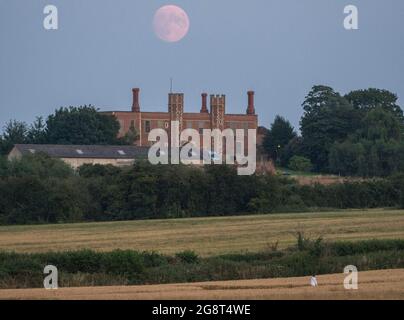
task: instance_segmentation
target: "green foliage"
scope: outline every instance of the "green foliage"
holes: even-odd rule
[[[297,136],[292,126],[289,121],[284,118],[277,115],[270,129],[265,136],[263,143],[264,149],[269,156],[274,160],[279,162],[281,160],[283,151],[290,141]]]
[[[300,156],[294,156],[290,159],[288,168],[295,171],[305,172],[309,172],[312,170],[312,166],[313,167],[311,162],[310,159]]]
[[[27,133],[26,137],[27,143],[34,144],[45,144],[47,143],[46,132],[46,124],[43,118],[41,117],[37,117],[33,124],[30,127],[30,128]]]
[[[295,138],[291,139],[284,149],[282,150],[281,159],[281,166],[283,167],[287,167],[289,163],[291,158],[294,156],[304,156],[305,158],[305,153],[303,140],[302,137],[296,136]]]
[[[112,177],[121,173],[121,169],[115,166],[111,165],[87,164],[83,164],[85,165],[80,166],[78,170],[78,172],[80,176],[85,178],[102,177]]]
[[[204,216],[221,216],[251,213],[296,212],[306,211],[312,208],[359,208],[396,207],[400,206],[404,179],[379,179],[345,183],[326,186],[322,185],[303,186],[290,179],[277,176],[238,176],[235,168],[228,166],[208,166],[203,168],[186,166],[154,166],[146,162],[138,162],[133,167],[119,168],[111,166],[85,165],[79,169],[79,175],[75,175],[70,168],[61,161],[52,159],[45,155],[37,154],[11,162],[0,160],[0,224],[52,223],[79,221],[107,221],[155,218],[174,218]]]
[[[43,267],[50,264],[57,266],[59,273],[59,285],[63,287],[72,284],[72,279],[77,279],[72,285],[81,286],[120,284],[124,285],[137,284],[153,284],[249,279],[307,276],[314,274],[320,274],[341,273],[346,265],[355,264],[361,271],[404,267],[404,240],[378,240],[354,242],[326,242],[321,238],[314,240],[307,239],[302,236],[302,244],[298,247],[292,247],[282,251],[231,254],[205,258],[198,258],[194,252],[185,252],[177,254],[173,257],[151,252],[144,252],[115,250],[111,252],[97,252],[89,250],[66,252],[55,252],[32,254],[21,254],[5,252],[0,252],[0,288],[26,288],[43,287]]]
[[[402,138],[403,126],[399,119],[391,112],[377,106],[369,110],[363,118],[361,128],[347,140],[342,143],[336,143],[331,147],[329,157],[330,171],[344,175],[373,176],[387,176],[404,171],[404,142]]]
[[[29,126],[25,122],[21,122],[14,120],[9,121],[4,127],[2,136],[0,134],[0,154],[5,155],[9,153],[15,144],[63,144],[86,145],[120,145],[131,144],[138,139],[138,134],[134,128],[123,138],[117,139],[120,127],[118,120],[113,116],[107,115],[100,113],[92,106],[81,106],[77,107],[61,108],[56,110],[54,114],[49,115],[46,121],[41,117],[37,117],[33,124]]]
[[[86,185],[78,177],[74,176],[73,170],[61,160],[53,159],[46,155],[38,153],[38,154],[25,156],[18,160],[8,161],[4,160],[0,162],[0,169],[1,173],[0,184],[0,223],[7,224],[48,223],[54,223],[64,221],[79,221],[83,218],[82,213],[86,211],[90,200]]]
[[[317,171],[368,177],[375,176],[387,176],[404,170],[404,144],[403,140],[404,128],[404,121],[403,112],[397,104],[397,96],[386,90],[372,89],[354,91],[343,97],[331,88],[324,86],[315,86],[306,98],[303,107],[305,112],[301,121],[301,128],[303,139],[304,150],[303,154],[307,154],[312,161]],[[300,150],[294,154],[298,155],[302,154]]]
[[[353,91],[346,95],[345,97],[354,107],[359,109],[365,113],[373,108],[380,107],[387,111],[392,113],[399,118],[403,118],[403,112],[400,107],[397,103],[398,98],[397,95],[388,91],[374,88],[370,88],[365,90],[359,90]]]
[[[35,153],[37,154],[24,156],[20,159],[15,159],[9,162],[8,163],[8,171],[5,175],[10,176],[18,177],[35,176],[41,178],[55,177],[56,178],[66,178],[74,175],[73,169],[67,164],[61,160],[52,158],[47,155],[43,153]]]
[[[400,141],[402,140],[402,136],[404,132],[404,126],[402,121],[400,118],[396,117],[394,113],[386,111],[386,110],[380,107],[376,107],[367,112],[362,122],[362,126],[361,127],[356,134],[358,136],[363,139],[369,140],[374,142],[381,140],[386,142],[391,140]]]
[[[389,178],[390,183],[392,184],[394,189],[397,190],[397,191],[399,195],[399,207],[404,209],[404,173],[400,173],[393,176]]]
[[[301,130],[304,141],[305,149],[308,156],[318,171],[328,171],[328,164],[329,150],[332,144],[336,142],[342,142],[352,133],[358,129],[360,120],[360,112],[351,105],[346,99],[329,87],[325,86],[314,86],[303,103],[304,114],[301,120]]]
[[[330,171],[334,173],[349,176],[358,175],[362,176],[366,175],[367,170],[366,167],[366,162],[368,161],[366,158],[366,151],[364,145],[360,143],[353,143],[349,141],[346,141],[341,143],[335,143],[331,148],[329,157],[329,161]]]
[[[198,262],[199,261],[199,257],[194,251],[188,250],[176,254],[176,257],[182,262],[188,264],[193,264]]]
[[[134,145],[135,142],[139,140],[140,136],[138,131],[137,130],[134,126],[130,126],[129,130],[121,140],[122,144],[127,145]]]
[[[3,156],[9,153],[15,144],[23,144],[28,142],[27,136],[29,128],[25,122],[20,122],[15,120],[11,120],[7,122],[3,130],[3,134],[0,138],[0,151]]]
[[[55,111],[56,112],[48,117],[46,131],[47,143],[52,144],[59,144],[90,145],[117,144],[117,137],[120,127],[118,122],[115,117],[99,113],[93,106],[83,106],[81,107],[77,107],[61,108]]]

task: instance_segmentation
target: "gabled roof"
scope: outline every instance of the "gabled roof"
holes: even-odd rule
[[[13,147],[23,155],[39,153],[44,153],[55,158],[84,158],[107,159],[132,159],[147,158],[149,147],[125,146],[113,146],[91,145],[46,145],[24,144],[18,144]]]

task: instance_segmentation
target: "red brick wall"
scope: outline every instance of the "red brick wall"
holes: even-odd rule
[[[166,129],[169,134],[171,121],[179,120],[183,129],[192,128],[197,130],[202,129],[212,129],[216,128],[225,129],[258,129],[258,116],[250,113],[255,112],[252,105],[253,101],[251,96],[253,93],[249,92],[249,106],[247,112],[251,114],[226,114],[225,96],[212,95],[210,100],[211,104],[210,106],[211,110],[206,113],[206,94],[202,94],[202,104],[201,113],[188,113],[184,112],[184,98],[183,94],[169,94],[168,108],[168,112],[143,112],[140,105],[140,112],[128,111],[104,112],[104,114],[112,114],[117,118],[121,126],[119,136],[124,136],[133,124],[141,136],[137,145],[146,146],[153,144],[148,141],[148,131],[158,128]],[[133,98],[134,100],[132,110],[139,105],[139,90],[135,88]]]

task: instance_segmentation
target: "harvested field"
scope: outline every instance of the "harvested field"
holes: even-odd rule
[[[319,287],[315,288],[309,287],[309,277],[259,280],[250,280],[185,284],[142,286],[122,287],[63,288],[56,290],[34,289],[8,290],[0,290],[0,299],[45,299],[84,300],[88,299],[103,300],[123,299],[128,300],[153,300],[168,299],[181,300],[185,299],[202,300],[238,299],[242,300],[255,299],[344,299],[404,299],[404,269],[396,270],[382,270],[359,273],[359,290],[345,290],[343,286],[344,274],[318,276]]]
[[[279,241],[279,248],[284,248],[295,243],[294,231],[303,230],[310,237],[322,236],[327,240],[337,241],[342,240],[397,239],[404,239],[404,210],[388,210],[379,209],[363,211],[354,210],[314,213],[305,213],[203,218],[114,222],[26,226],[6,226],[0,227],[0,250],[22,252],[38,252],[76,250],[85,248],[103,251],[109,251],[115,249],[126,249],[156,251],[163,253],[171,254],[186,250],[193,250],[202,256],[206,256],[237,252],[256,251],[266,249],[270,245]]]

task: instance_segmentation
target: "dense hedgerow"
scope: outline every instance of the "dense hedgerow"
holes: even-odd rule
[[[297,245],[282,251],[266,251],[254,253],[232,254],[203,258],[191,251],[187,251],[171,256],[150,252],[124,251],[118,250],[110,252],[98,252],[87,250],[72,252],[56,252],[36,254],[23,254],[0,252],[0,288],[42,287],[43,279],[43,267],[49,264],[57,266],[59,273],[59,286],[123,285],[138,284],[152,284],[247,279],[289,277],[318,274],[341,273],[346,265],[356,265],[359,271],[404,267],[404,240],[378,240],[355,242],[343,242],[327,243],[319,239],[312,241],[306,239],[304,247]]]
[[[404,177],[398,176],[387,179],[377,179],[330,185],[301,186],[291,179],[275,176],[238,176],[235,168],[228,166],[207,166],[203,168],[186,166],[156,166],[140,162],[133,167],[123,168],[95,165],[85,165],[76,173],[61,161],[38,154],[15,162],[0,161],[0,224],[19,224],[125,220],[206,216],[222,216],[255,213],[267,213],[291,211],[307,211],[313,208],[329,208],[344,209],[351,208],[404,207]]]

